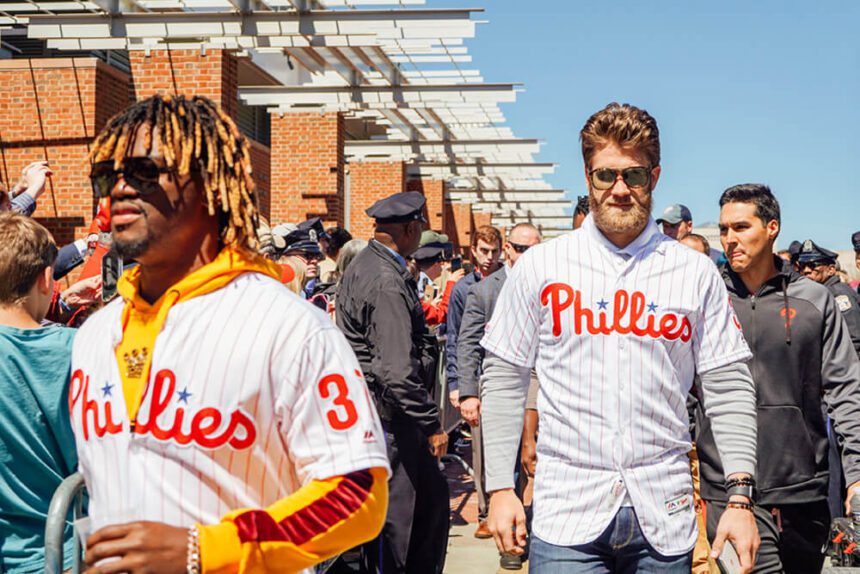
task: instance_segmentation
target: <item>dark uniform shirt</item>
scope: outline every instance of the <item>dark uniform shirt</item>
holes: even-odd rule
[[[342,280],[336,303],[336,322],[353,348],[383,420],[390,420],[394,417],[408,417],[427,437],[441,430],[438,407],[431,397],[438,353],[434,338],[427,328],[414,279],[387,248],[375,241],[371,241],[366,249],[359,253],[348,268]]]
[[[859,358],[860,356],[860,297],[848,284],[841,282],[837,276],[832,276],[825,281],[824,285],[828,288],[834,297],[838,308],[846,322],[852,343]]]

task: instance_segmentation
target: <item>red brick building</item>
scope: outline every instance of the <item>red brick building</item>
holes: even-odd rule
[[[213,20],[227,28],[237,13],[109,12],[108,2],[95,2],[106,11],[42,14],[18,21],[0,47],[0,179],[11,188],[23,167],[33,160],[48,160],[55,174],[35,214],[63,243],[83,235],[96,207],[87,178],[89,145],[108,119],[130,103],[157,93],[204,94],[219,103],[253,142],[252,162],[263,214],[274,224],[320,216],[329,224],[347,226],[356,237],[369,237],[373,226],[363,211],[381,197],[409,189],[426,194],[429,227],[448,234],[457,245],[468,246],[474,227],[486,224],[508,225],[516,219],[531,219],[530,204],[538,200],[561,206],[563,197],[529,173],[537,140],[516,140],[500,129],[494,108],[479,98],[508,98],[513,85],[481,85],[464,78],[419,81],[401,71],[396,52],[363,37],[366,47],[339,48],[317,47],[285,48],[278,53],[249,54],[248,50],[212,47],[226,40],[209,36],[173,44],[171,24],[193,22],[202,29]],[[250,12],[244,17],[257,25],[255,43],[262,44],[262,24],[277,20],[283,26],[302,14]],[[430,17],[452,18],[449,10],[440,16],[388,12],[377,17],[396,26],[421,25]],[[164,25],[168,36],[142,39],[132,33],[133,25]],[[469,11],[462,11],[441,36],[468,34]],[[506,154],[498,150],[515,143],[527,151]],[[305,32],[289,36],[281,30],[282,37],[313,39]],[[335,17],[351,23],[356,10]],[[453,95],[462,99],[457,108],[448,102]],[[331,76],[344,80],[331,87]],[[517,183],[526,180],[527,186],[520,190]]]

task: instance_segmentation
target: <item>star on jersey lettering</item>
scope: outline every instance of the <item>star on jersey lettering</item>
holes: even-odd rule
[[[103,394],[103,398],[112,397],[112,388],[116,385],[112,385],[107,382],[106,382],[104,387],[103,387],[99,390],[101,390]]]
[[[647,307],[650,313],[651,312],[656,312],[658,305],[653,302],[651,302]]]
[[[187,391],[187,387],[186,387],[180,391],[177,391],[178,399],[179,402],[184,402],[182,403],[188,404],[188,398],[193,394]]]
[[[608,301],[601,299],[601,300],[597,302],[597,304],[600,310],[606,310],[608,305]]]

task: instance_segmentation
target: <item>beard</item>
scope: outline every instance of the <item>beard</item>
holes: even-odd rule
[[[641,204],[634,199],[631,200],[632,209],[624,211],[600,202],[591,191],[589,197],[589,203],[590,211],[598,228],[603,232],[617,234],[628,233],[632,231],[641,232],[647,224],[652,208],[652,196],[650,192],[641,199]]]
[[[145,237],[133,239],[134,240],[124,241],[118,240],[114,237],[113,244],[113,248],[119,256],[125,261],[138,259],[137,258],[148,250],[150,243],[150,236],[145,236]]]

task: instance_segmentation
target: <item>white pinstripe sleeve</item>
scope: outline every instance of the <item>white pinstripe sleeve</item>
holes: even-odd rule
[[[347,341],[335,327],[322,328],[308,337],[300,350],[277,348],[273,376],[281,386],[276,391],[276,410],[281,421],[282,433],[299,477],[303,484],[312,479],[322,479],[373,467],[389,467],[382,428],[356,359]]]
[[[700,375],[710,370],[741,361],[748,361],[752,356],[741,330],[741,325],[733,310],[725,283],[716,269],[706,267],[702,292],[702,314],[694,330],[693,337],[693,350],[696,363],[696,370]]]
[[[492,317],[488,323],[481,345],[489,352],[512,364],[524,367],[533,367],[536,359],[539,340],[540,318],[540,296],[537,289],[537,283],[534,253],[526,253],[518,260],[517,264],[511,269],[502,289]]]

